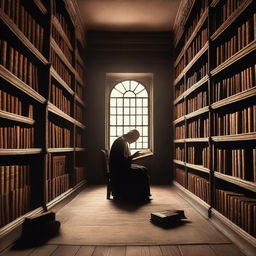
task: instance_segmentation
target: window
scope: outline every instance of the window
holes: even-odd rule
[[[110,148],[116,138],[124,134],[133,129],[137,129],[140,133],[140,138],[134,143],[129,146],[132,152],[139,150],[149,149],[149,99],[147,90],[140,82],[133,80],[126,80],[116,84],[110,93],[109,114],[109,137],[110,135],[109,144]]]

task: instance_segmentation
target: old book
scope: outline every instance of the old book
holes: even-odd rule
[[[183,219],[187,219],[186,218],[183,210],[166,210],[162,211],[151,213],[151,218],[150,220],[154,223],[159,225],[166,226],[174,224],[178,222]]]

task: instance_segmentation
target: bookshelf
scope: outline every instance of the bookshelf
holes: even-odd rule
[[[79,9],[75,0],[33,0],[28,2],[24,0],[0,0],[0,29],[5,32],[0,37],[0,160],[1,193],[0,198],[0,238],[18,226],[26,216],[31,216],[50,208],[77,190],[86,183],[86,174],[83,160],[85,150],[84,141],[85,137],[84,110],[84,69],[83,52],[86,46],[85,40],[84,27],[79,14]]]
[[[174,28],[175,32],[175,46],[174,59],[175,77],[173,88],[174,102],[174,119],[173,123],[174,131],[174,183],[180,192],[199,207],[206,216],[213,220],[226,226],[235,233],[240,235],[247,241],[243,246],[248,246],[250,252],[256,245],[256,231],[255,226],[256,203],[255,199],[256,193],[256,90],[256,57],[255,53],[256,33],[256,2],[252,0],[237,0],[213,1],[201,0],[197,1],[183,0],[178,12]]]

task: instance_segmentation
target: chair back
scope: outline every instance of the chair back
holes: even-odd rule
[[[102,159],[103,167],[104,175],[108,177],[110,173],[109,168],[109,153],[107,149],[101,149],[102,155]]]

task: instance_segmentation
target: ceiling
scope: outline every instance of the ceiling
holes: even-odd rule
[[[181,0],[79,0],[79,2],[81,13],[84,18],[87,30],[106,31],[134,31],[132,32],[143,31],[148,32],[171,31],[179,5]]]

